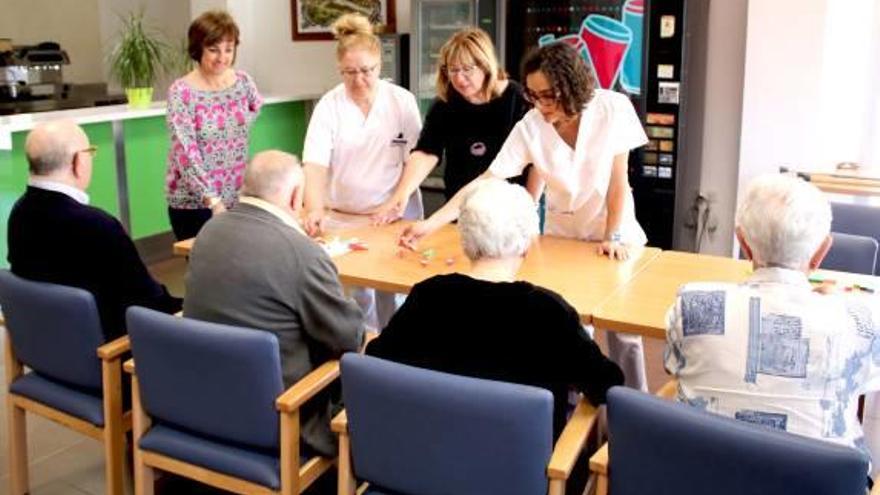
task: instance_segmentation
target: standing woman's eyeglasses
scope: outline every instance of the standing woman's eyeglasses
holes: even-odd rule
[[[443,72],[450,78],[459,74],[462,74],[467,77],[471,76],[477,67],[476,65],[468,64],[458,66],[448,66],[444,65],[442,68]]]
[[[534,105],[549,106],[558,102],[560,94],[551,90],[543,91],[539,93],[535,93],[528,89],[525,89],[524,94],[525,99],[530,103]]]
[[[353,79],[359,75],[366,77],[371,76],[380,64],[376,64],[370,67],[351,68],[341,69],[340,74],[344,77],[351,79]]]

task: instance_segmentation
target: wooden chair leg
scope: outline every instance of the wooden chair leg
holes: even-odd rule
[[[103,401],[105,422],[104,429],[105,479],[105,493],[109,495],[122,495],[124,491],[124,445],[125,441],[122,417],[122,389],[121,364],[120,360],[102,361],[104,399]]]
[[[11,398],[7,396],[8,434],[9,447],[10,491],[10,495],[25,495],[28,491],[28,462],[26,428],[25,410],[16,406],[11,403]]]
[[[338,481],[338,495],[354,495],[356,488],[356,482],[352,468],[350,448],[350,438],[347,432],[339,433]]]
[[[11,396],[7,395],[6,401],[7,407],[7,418],[9,449],[9,479],[11,495],[25,495],[28,491],[28,466],[27,443],[25,410],[14,405]],[[8,330],[4,339],[5,383],[7,393],[11,384],[23,374],[23,366],[14,353]]]
[[[301,489],[300,485],[299,468],[300,461],[299,442],[300,428],[299,411],[286,413],[284,412],[280,413],[281,453],[280,451],[281,491],[281,495],[298,495]]]
[[[550,479],[549,484],[548,495],[564,495],[565,491],[565,480],[556,479]]]
[[[153,495],[154,491],[154,474],[153,469],[144,463],[142,453],[139,447],[139,441],[142,436],[150,427],[150,419],[143,410],[140,399],[138,381],[136,375],[132,375],[132,420],[133,442],[134,473],[135,495]]]
[[[608,479],[607,475],[602,474],[598,474],[596,478],[596,490],[595,495],[607,495],[608,491]]]

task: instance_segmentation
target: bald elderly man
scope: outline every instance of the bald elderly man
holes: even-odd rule
[[[152,278],[139,256],[132,241],[116,218],[99,209],[89,205],[88,187],[92,177],[92,161],[96,151],[81,128],[71,121],[55,121],[38,125],[27,136],[25,148],[30,173],[26,192],[14,205],[8,222],[8,259],[12,272],[23,278],[84,288],[95,296],[105,337],[108,341],[124,334],[124,312],[129,305],[140,305],[170,313],[180,310],[183,301],[170,295],[166,289]]]
[[[239,202],[226,213],[211,218],[198,234],[191,253],[186,282],[185,317],[269,331],[276,335],[279,343],[284,384],[288,387],[328,359],[339,357],[342,353],[359,349],[364,337],[363,315],[356,303],[344,295],[335,266],[323,249],[308,237],[297,222],[302,203],[304,184],[303,170],[293,155],[277,151],[266,151],[256,155],[246,168]],[[320,454],[331,456],[336,454],[336,441],[329,428],[333,405],[327,397],[310,401],[302,408],[302,439],[305,445]]]

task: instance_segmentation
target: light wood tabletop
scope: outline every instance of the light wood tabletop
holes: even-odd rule
[[[740,282],[748,278],[751,273],[751,262],[737,259],[676,251],[664,251],[627,284],[613,294],[597,308],[593,316],[593,325],[600,329],[633,333],[655,338],[665,339],[665,316],[668,309],[675,299],[679,287],[686,282],[711,281]]]
[[[421,241],[416,251],[401,250],[395,242],[407,223],[401,222],[380,227],[366,227],[341,231],[340,235],[357,238],[367,243],[369,250],[352,252],[334,259],[343,284],[370,287],[393,292],[407,293],[414,284],[435,275],[469,270],[469,262],[462,250],[457,229],[452,225],[445,226]],[[624,285],[661,252],[658,248],[642,247],[633,249],[628,261],[615,261],[598,254],[596,244],[567,239],[541,236],[529,251],[517,277],[559,293],[576,308],[585,323],[589,323],[595,308],[617,289]],[[434,254],[424,264],[425,252]]]
[[[593,324],[596,328],[621,332],[634,333],[653,338],[665,339],[667,311],[674,301],[679,287],[688,282],[743,282],[752,274],[751,261],[709,255],[675,251],[663,251],[643,270],[603,302],[593,313]],[[815,276],[835,281],[839,286],[858,284],[880,290],[880,279],[871,276],[817,269]]]
[[[332,258],[338,269],[340,280],[344,285],[369,287],[396,293],[408,293],[413,285],[434,275],[468,271],[469,261],[462,251],[458,229],[453,225],[447,225],[421,241],[416,251],[399,248],[396,241],[408,222],[400,222],[379,227],[366,226],[328,232],[324,237],[356,238],[367,246],[366,250],[352,252]],[[629,261],[615,261],[598,254],[596,243],[541,236],[530,250],[519,273],[518,278],[552,290],[562,295],[579,313],[584,323],[589,323],[596,307],[648,265],[660,252],[658,248],[638,247],[633,249]],[[179,255],[187,255],[192,248],[192,239],[175,243],[174,252]]]

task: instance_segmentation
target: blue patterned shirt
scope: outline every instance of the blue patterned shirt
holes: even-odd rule
[[[676,301],[667,316],[666,370],[679,379],[678,400],[700,408],[751,423],[859,448],[870,456],[857,415],[858,397],[867,391],[880,389],[880,301],[876,296],[844,293],[825,295],[814,292],[803,272],[777,268],[757,269],[747,282],[741,284],[719,283],[691,283],[681,287]]]

